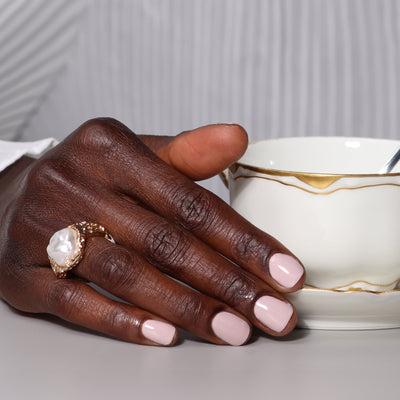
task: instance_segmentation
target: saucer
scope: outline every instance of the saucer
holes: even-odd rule
[[[383,329],[400,327],[400,289],[380,293],[374,292],[360,291],[344,292],[306,287],[295,293],[287,295],[288,299],[293,303],[298,313],[298,327],[312,329],[346,330]]]

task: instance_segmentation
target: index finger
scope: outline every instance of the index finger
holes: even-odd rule
[[[201,187],[160,159],[147,147],[126,127],[116,121],[105,119],[86,124],[81,130],[86,131],[85,137],[90,136],[90,130],[94,130],[100,143],[112,143],[112,149],[105,159],[112,161],[103,163],[106,166],[102,174],[116,190],[141,202],[166,218],[180,225],[191,232],[211,247],[282,292],[289,292],[297,290],[303,285],[305,277],[304,268],[296,257],[277,240],[251,224],[215,195]],[[99,139],[98,135],[103,135],[108,139],[103,141]]]
[[[155,202],[150,205],[160,214],[174,221],[190,231],[207,244],[253,274],[259,277],[281,292],[289,292],[297,290],[304,284],[305,274],[304,269],[300,262],[289,250],[273,237],[260,230],[250,223],[215,195],[183,177],[172,174],[164,178],[164,189],[158,191],[159,202]]]

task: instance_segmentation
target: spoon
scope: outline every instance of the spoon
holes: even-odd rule
[[[385,174],[390,173],[400,159],[400,147],[396,152],[387,162],[379,171],[379,174]]]

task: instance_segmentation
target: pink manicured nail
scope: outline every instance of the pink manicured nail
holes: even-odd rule
[[[263,296],[256,301],[254,308],[254,313],[256,317],[260,322],[274,331],[279,333],[284,330],[292,316],[293,312],[293,308],[290,303],[283,301],[271,296]]]
[[[282,286],[289,289],[296,285],[299,280],[302,276],[304,272],[303,268],[299,262],[294,258],[288,255],[280,253],[276,253],[270,258],[269,263],[269,269],[271,277]]]
[[[158,344],[167,346],[171,344],[176,334],[176,328],[173,326],[167,323],[155,320],[146,320],[142,325],[141,329],[144,336],[148,339]]]
[[[212,321],[211,326],[216,336],[217,336],[228,344],[238,346],[244,344],[247,340],[249,336],[250,332],[250,328],[248,324],[242,319],[231,313],[227,312],[221,312],[216,314]]]

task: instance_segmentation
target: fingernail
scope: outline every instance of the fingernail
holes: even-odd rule
[[[249,336],[250,332],[250,328],[248,324],[242,319],[231,313],[227,312],[221,312],[216,314],[212,321],[211,326],[216,336],[231,345],[238,346],[244,344],[247,340]]]
[[[271,277],[282,286],[289,289],[296,285],[302,276],[304,272],[303,268],[299,262],[294,258],[288,255],[280,253],[276,253],[270,258],[269,263],[269,269]]]
[[[292,316],[293,312],[293,308],[289,302],[283,301],[271,296],[263,296],[258,299],[255,304],[254,309],[254,313],[257,319],[264,325],[276,332],[282,332],[287,325]]]
[[[144,336],[148,339],[158,344],[167,346],[171,344],[175,337],[176,333],[176,328],[170,324],[163,322],[155,320],[146,320],[142,325],[141,329]]]

